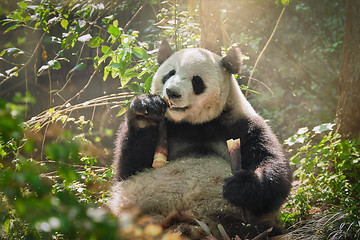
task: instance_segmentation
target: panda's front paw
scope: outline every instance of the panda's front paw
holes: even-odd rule
[[[244,170],[240,170],[235,172],[233,176],[225,179],[225,184],[223,190],[223,194],[225,199],[236,206],[244,208],[256,215],[259,215],[263,213],[263,200],[262,196],[263,188],[259,178],[254,172]]]
[[[146,119],[147,118],[153,120],[160,120],[164,118],[165,112],[167,107],[166,103],[160,96],[156,95],[153,95],[143,94],[134,98],[130,106],[129,110],[129,114],[131,114],[133,118],[139,116]]]

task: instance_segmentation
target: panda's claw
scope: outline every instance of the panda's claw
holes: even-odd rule
[[[252,212],[253,214],[257,215],[263,211],[262,204],[262,200],[261,194],[262,188],[260,180],[253,172],[242,170],[234,172],[234,176],[225,179],[225,184],[223,190],[223,195],[226,200],[235,205],[246,209]]]
[[[144,94],[136,97],[135,97],[130,106],[129,110],[130,114],[134,114],[134,117],[139,116],[146,118],[148,118],[154,120],[160,120],[164,118],[165,113],[167,106],[166,102],[159,96],[157,95],[152,95]]]

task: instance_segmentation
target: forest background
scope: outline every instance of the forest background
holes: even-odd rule
[[[152,77],[158,66],[155,60],[157,48],[162,39],[167,39],[175,50],[200,46],[223,54],[233,45],[239,46],[244,54],[244,68],[236,78],[253,107],[266,119],[284,145],[294,170],[295,179],[292,193],[282,210],[281,219],[294,238],[314,236],[318,239],[356,239],[360,233],[359,179],[360,171],[360,116],[359,105],[360,73],[359,24],[360,3],[355,0],[341,1],[322,0],[273,1],[227,0],[220,1],[202,0],[85,1],[37,0],[15,1],[1,0],[0,5],[1,30],[0,47],[0,181],[1,197],[0,216],[1,222],[0,237],[5,239],[32,238],[72,239],[114,239],[119,236],[131,239],[132,233],[148,239],[151,235],[135,216],[119,222],[101,207],[106,201],[112,175],[111,160],[115,132],[132,97],[149,91]],[[160,230],[154,238],[164,237]]]

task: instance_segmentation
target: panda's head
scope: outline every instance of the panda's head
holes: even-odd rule
[[[241,53],[239,49],[231,49],[227,56],[223,58],[207,50],[199,48],[189,49],[185,49],[174,53],[168,44],[165,40],[160,47],[158,55],[158,61],[161,65],[153,78],[152,87],[152,93],[160,95],[169,100],[169,106],[166,112],[166,117],[175,122],[188,122],[193,124],[197,124],[209,121],[219,116],[223,111],[227,103],[232,83],[232,74],[240,72],[241,64]]]

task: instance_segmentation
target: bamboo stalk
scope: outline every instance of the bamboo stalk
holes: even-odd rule
[[[168,146],[167,141],[167,137],[166,120],[164,119],[159,122],[158,131],[158,138],[156,147],[153,161],[152,166],[153,167],[155,168],[164,166],[166,164],[167,160]]]
[[[240,139],[229,139],[227,142],[228,149],[230,156],[230,162],[232,173],[241,169],[242,168],[241,159],[240,143]]]

